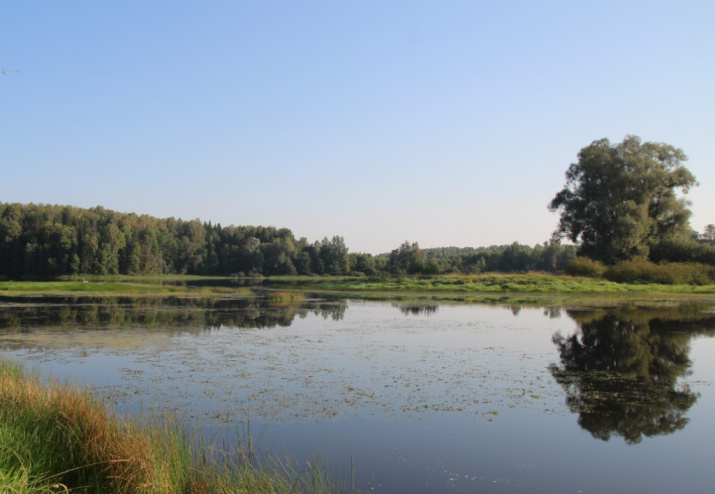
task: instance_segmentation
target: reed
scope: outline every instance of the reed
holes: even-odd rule
[[[70,492],[93,493],[311,493],[320,494],[347,491],[345,487],[322,462],[314,461],[299,469],[289,461],[271,457],[259,460],[250,447],[250,439],[231,452],[215,451],[190,436],[183,424],[171,418],[162,421],[124,420],[109,412],[88,390],[56,381],[44,382],[36,375],[26,373],[19,364],[2,359],[0,363],[0,491],[24,493]]]

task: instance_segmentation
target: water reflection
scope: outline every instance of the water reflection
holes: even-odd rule
[[[434,304],[418,303],[409,303],[405,304],[392,304],[393,306],[398,308],[403,314],[408,315],[420,316],[437,314],[438,309],[438,305]]]
[[[335,333],[330,351],[326,353],[328,332],[311,338],[298,331],[276,336],[276,342],[262,331],[256,344],[269,353],[265,355],[254,349],[255,359],[242,353],[235,359],[240,370],[256,382],[285,381],[285,387],[275,387],[282,400],[275,408],[286,416],[288,397],[296,396],[298,376],[306,382],[303,394],[317,397],[310,410],[304,407],[292,414],[305,418],[318,407],[330,416],[347,407],[368,409],[370,413],[460,410],[480,417],[494,412],[498,406],[535,406],[549,394],[534,369],[516,376],[511,371],[515,361],[522,365],[530,358],[517,346],[527,333],[517,338],[505,331],[492,334],[489,327],[502,327],[503,319],[484,325],[479,318],[493,318],[496,312],[469,310],[456,324],[449,314],[465,309],[428,302],[400,302],[391,305],[409,318],[380,327],[380,318],[345,323],[347,300],[259,289],[253,298],[102,298],[6,299],[0,305],[0,335],[5,349],[40,348],[80,341],[84,346],[99,346],[100,334],[109,338],[110,329],[132,329],[114,337],[139,346],[144,335],[195,336],[211,330],[217,352],[224,358],[228,347],[240,340],[235,334],[221,336],[212,330],[223,328],[254,329],[289,327],[299,319],[317,316],[328,322],[340,320],[349,331]],[[687,414],[699,396],[683,382],[691,370],[690,343],[695,335],[715,335],[715,313],[688,306],[675,308],[634,308],[583,310],[552,308],[541,309],[545,318],[578,324],[572,335],[554,334],[552,338],[561,361],[546,368],[555,358],[551,349],[537,369],[552,383],[554,400],[560,401],[563,389],[569,410],[577,414],[580,426],[604,442],[617,435],[630,444],[640,443],[644,437],[671,434],[688,424]],[[324,388],[326,396],[316,394],[312,382],[340,374],[350,377]],[[289,362],[315,362],[316,368],[296,370]],[[550,349],[553,326],[539,339]],[[522,306],[511,304],[501,306],[518,316]],[[520,320],[540,313],[532,308],[523,310]],[[280,353],[282,344],[290,339],[289,356]],[[338,354],[334,369],[324,364]],[[265,385],[253,394],[264,396]],[[104,338],[108,347],[121,346]],[[52,341],[43,338],[41,333],[55,336]],[[92,339],[79,340],[79,332]],[[252,393],[241,399],[251,403]],[[529,335],[535,334],[531,321]],[[226,376],[226,383],[236,376]]]
[[[182,332],[230,327],[250,329],[260,329],[290,326],[296,317],[304,318],[311,314],[338,321],[344,317],[347,306],[346,300],[336,300],[300,298],[286,301],[280,298],[260,294],[253,298],[154,298],[150,297],[112,298],[81,297],[44,299],[18,298],[0,305],[0,331],[5,334],[22,332],[29,329],[41,327],[45,330],[71,328],[113,329],[122,328],[162,329],[172,332]]]
[[[156,298],[106,299],[0,299],[0,352],[58,378],[87,383],[119,414],[175,414],[228,448],[236,438],[229,426],[249,420],[254,431],[262,431],[257,451],[289,452],[298,464],[317,455],[343,471],[350,471],[355,459],[357,488],[363,491],[426,493],[437,492],[712,492],[712,415],[715,368],[703,357],[715,351],[715,341],[692,336],[715,334],[715,313],[703,313],[694,308],[657,309],[579,310],[522,306],[511,300],[486,304],[438,304],[435,300],[391,303],[333,300],[277,290],[258,289],[255,296],[241,299]],[[682,431],[658,441],[642,441],[646,437],[681,430],[691,420]],[[581,426],[603,441],[596,441],[576,425],[576,415]],[[612,436],[641,446],[630,449]]]
[[[561,365],[552,364],[550,368],[553,376],[566,392],[566,403],[571,411],[579,414],[578,424],[597,438],[607,442],[612,436],[620,436],[629,444],[639,443],[643,438],[672,433],[683,428],[689,421],[685,415],[699,396],[678,380],[690,374],[691,361],[689,355],[691,338],[701,335],[713,336],[715,332],[715,314],[690,310],[686,307],[676,310],[657,309],[619,310],[614,312],[567,310],[567,314],[578,323],[578,328],[574,334],[565,336],[557,332],[552,338],[559,351]]]

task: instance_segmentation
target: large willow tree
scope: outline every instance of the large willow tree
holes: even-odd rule
[[[651,248],[659,243],[688,235],[690,231],[688,202],[677,194],[686,192],[697,183],[693,175],[681,164],[688,159],[682,150],[666,144],[641,141],[637,136],[626,136],[622,143],[612,145],[607,138],[595,141],[579,151],[577,163],[571,164],[566,173],[567,182],[562,190],[558,192],[549,205],[550,211],[560,211],[561,217],[556,234],[566,237],[579,245],[580,254],[609,263],[640,257],[647,257]]]

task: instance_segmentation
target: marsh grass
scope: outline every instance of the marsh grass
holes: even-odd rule
[[[408,300],[428,298],[439,301],[464,302],[489,302],[494,299],[507,299],[511,302],[536,301],[541,304],[566,304],[583,303],[590,305],[612,304],[617,299],[642,298],[646,299],[691,297],[708,298],[715,296],[715,284],[664,284],[645,279],[637,282],[620,282],[588,276],[572,276],[535,272],[522,274],[438,275],[429,276],[333,277],[272,277],[266,296],[270,305],[276,307],[296,305],[304,301],[306,292],[334,293],[344,297],[374,300]],[[125,276],[96,281],[19,282],[15,281],[0,282],[0,300],[17,296],[42,297],[60,296],[137,297],[227,297],[254,298],[257,294],[249,288],[234,286],[180,286],[169,282],[176,277],[142,277],[134,278]],[[200,278],[207,283],[218,278]],[[195,281],[199,277],[187,277]]]
[[[638,294],[650,293],[671,294],[715,294],[715,284],[697,286],[685,284],[676,284],[670,285],[651,283],[619,283],[602,279],[557,275],[542,273],[519,274],[446,275],[429,277],[360,278],[321,281],[291,286],[291,288],[305,290],[323,290],[343,292],[407,292],[415,293],[428,292],[438,294],[482,294],[486,293],[533,294]]]
[[[54,492],[113,493],[322,493],[343,492],[345,488],[324,464],[318,461],[309,462],[304,468],[298,468],[289,461],[270,457],[258,458],[251,448],[240,447],[230,453],[208,448],[189,435],[183,424],[170,418],[160,421],[123,420],[110,413],[88,392],[66,383],[42,382],[38,375],[27,375],[18,364],[3,359],[0,363],[0,491],[26,493]]]
[[[45,281],[41,282],[33,281],[2,281],[0,285],[0,296],[54,296],[75,295],[98,296],[177,296],[196,296],[227,295],[241,297],[253,297],[253,293],[249,288],[243,287],[209,286],[191,287],[158,283],[146,283],[118,281]]]

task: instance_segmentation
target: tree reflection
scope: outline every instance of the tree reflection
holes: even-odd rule
[[[407,304],[392,304],[393,306],[398,308],[403,314],[408,315],[422,316],[423,315],[432,315],[437,313],[438,309],[438,305],[434,304],[424,303],[411,303]]]
[[[596,438],[607,441],[614,435],[620,436],[629,444],[639,443],[643,438],[672,433],[683,428],[689,421],[685,415],[698,398],[680,378],[689,375],[691,363],[689,358],[690,340],[695,334],[712,336],[715,332],[715,315],[686,309],[672,310],[641,309],[634,310],[622,309],[616,312],[596,311],[566,311],[578,323],[579,329],[572,335],[566,337],[557,332],[552,338],[560,353],[561,366],[551,365],[551,373],[566,391],[566,403],[571,411],[579,414],[578,424]]]
[[[306,299],[300,298],[291,303],[276,304],[275,300],[262,296],[251,298],[222,299],[214,298],[175,298],[127,297],[105,298],[80,297],[74,298],[57,298],[39,303],[34,299],[23,300],[19,299],[4,305],[0,311],[0,333],[20,332],[32,329],[54,330],[87,328],[96,329],[125,328],[158,329],[176,332],[202,331],[226,327],[248,329],[260,329],[290,326],[296,317],[304,318],[311,314],[339,321],[344,317],[347,306],[346,300]]]

